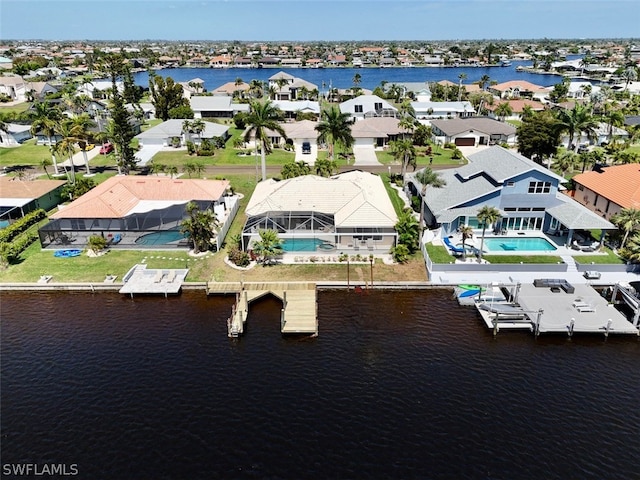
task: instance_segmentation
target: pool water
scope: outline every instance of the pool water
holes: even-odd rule
[[[182,240],[187,237],[178,230],[169,230],[165,231],[162,231],[146,234],[136,239],[134,243],[141,245],[161,245],[168,244],[173,242]]]
[[[544,238],[536,237],[502,237],[498,238],[485,238],[484,243],[485,250],[492,251],[552,251],[557,249],[554,245]]]
[[[328,243],[320,239],[314,238],[308,238],[292,239],[284,239],[282,246],[284,252],[313,252],[317,251],[318,247],[325,245],[329,245]]]

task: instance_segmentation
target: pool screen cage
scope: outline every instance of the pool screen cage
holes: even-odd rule
[[[280,238],[285,238],[289,235],[299,237],[312,238],[317,235],[325,235],[335,233],[335,224],[333,215],[309,211],[291,211],[289,212],[268,212],[264,214],[250,217],[247,221],[243,230],[242,238],[244,251],[248,249],[251,241],[259,238],[259,230],[274,230],[279,234]]]
[[[80,248],[87,245],[89,237],[96,235],[100,235],[104,237],[110,247],[140,247],[140,238],[151,233],[155,233],[164,231],[179,230],[182,220],[186,218],[185,209],[185,204],[181,203],[159,209],[155,209],[144,212],[134,213],[122,218],[60,218],[51,220],[48,224],[39,229],[39,238],[43,248],[55,248],[72,246]],[[144,244],[145,248],[155,248],[189,247],[189,241],[185,238],[179,238],[168,243],[152,245]],[[213,204],[209,202],[196,202],[200,209],[213,208]]]

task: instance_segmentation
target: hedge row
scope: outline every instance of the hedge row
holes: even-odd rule
[[[11,243],[4,242],[0,242],[0,255],[2,259],[10,263],[16,260],[22,252],[39,238],[35,232],[27,232],[29,233],[24,233],[15,238]]]
[[[29,213],[20,219],[0,231],[0,243],[11,242],[16,237],[28,229],[28,228],[37,223],[46,217],[46,213],[42,208]]]

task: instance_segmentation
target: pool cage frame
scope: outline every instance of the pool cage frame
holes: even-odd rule
[[[394,228],[370,226],[354,227],[336,227],[334,215],[313,211],[271,211],[248,218],[242,231],[242,249],[247,251],[252,249],[252,243],[260,239],[259,234],[260,230],[276,230],[280,239],[292,241],[303,239],[312,240],[318,240],[317,251],[321,253],[333,250],[348,251],[357,251],[361,249],[372,251],[388,250],[397,244],[397,233]]]

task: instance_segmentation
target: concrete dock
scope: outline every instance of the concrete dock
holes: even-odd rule
[[[133,266],[123,278],[124,283],[118,292],[132,296],[135,294],[162,294],[166,296],[170,294],[176,294],[180,292],[183,283],[189,271],[188,269],[148,269],[146,265],[142,264],[138,264]]]

